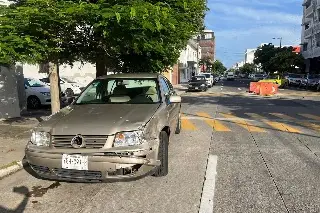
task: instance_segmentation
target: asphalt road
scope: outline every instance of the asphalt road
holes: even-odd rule
[[[180,135],[174,135],[171,141],[169,153],[170,170],[168,176],[163,178],[148,177],[132,182],[105,183],[91,184],[56,182],[36,179],[24,171],[19,172],[0,181],[0,212],[152,212],[198,212],[200,205],[207,164],[208,155],[217,157],[217,167],[213,203],[213,212],[320,212],[320,112],[315,108],[300,104],[291,100],[275,98],[266,98],[247,95],[248,81],[244,80],[235,81],[220,83],[204,93],[188,93],[183,96],[183,129]]]

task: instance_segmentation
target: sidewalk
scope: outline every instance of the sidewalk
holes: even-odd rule
[[[187,90],[187,85],[189,84],[176,84],[178,85],[173,85],[174,88],[178,95],[180,95],[186,92]]]
[[[5,120],[1,120],[0,123],[0,170],[6,168],[19,161],[21,161],[24,156],[24,151],[26,144],[30,137],[30,133],[31,129],[39,123],[36,119],[31,119],[21,118],[23,119]]]

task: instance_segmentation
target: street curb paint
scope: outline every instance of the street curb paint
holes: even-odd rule
[[[204,185],[203,186],[201,199],[199,212],[197,213],[212,213],[213,211],[213,203],[215,187],[215,178],[217,174],[217,161],[218,157],[216,155],[212,155],[210,154],[208,158],[207,165],[207,169],[206,169]]]
[[[22,161],[17,161],[19,162],[13,162],[9,164],[6,165],[14,164],[13,165],[0,169],[0,180],[18,171],[22,169],[23,167]]]

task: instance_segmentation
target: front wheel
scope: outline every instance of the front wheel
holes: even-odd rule
[[[153,176],[158,177],[162,177],[167,175],[168,173],[168,147],[169,139],[168,135],[165,131],[161,131],[159,138],[160,140],[159,145],[158,156],[158,160],[162,161],[161,162],[160,167],[159,165],[156,171],[153,175]]]
[[[29,96],[27,99],[27,107],[30,109],[39,109],[41,105],[41,102],[38,97],[34,96]]]

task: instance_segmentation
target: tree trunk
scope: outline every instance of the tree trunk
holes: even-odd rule
[[[59,76],[58,65],[59,64],[50,62],[49,65],[49,75],[50,83],[51,99],[51,103],[52,115],[60,110],[60,93],[59,80]]]
[[[102,58],[98,58],[96,62],[96,77],[99,77],[107,74],[106,64],[104,59]]]

